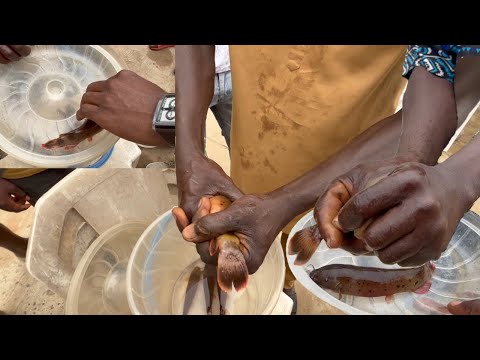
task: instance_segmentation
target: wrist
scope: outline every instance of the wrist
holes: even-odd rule
[[[444,162],[435,166],[442,176],[444,176],[454,189],[456,193],[464,212],[468,211],[480,196],[480,184],[478,180],[480,176],[479,167],[475,164],[471,164],[467,166],[451,158],[449,158]]]

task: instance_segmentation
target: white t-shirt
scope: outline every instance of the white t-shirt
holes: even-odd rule
[[[225,72],[230,70],[230,66],[229,47],[228,45],[215,45],[215,58],[216,74],[220,73]]]

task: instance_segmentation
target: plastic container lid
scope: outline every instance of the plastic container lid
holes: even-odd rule
[[[312,264],[315,269],[330,264],[347,264],[385,268],[400,268],[396,265],[392,266],[382,264],[376,256],[354,256],[342,249],[329,249],[323,241],[308,263],[303,266],[294,265],[296,255],[287,255],[287,261],[294,275],[301,284],[318,298],[348,314],[444,314],[448,313],[446,306],[449,302],[457,300],[469,300],[480,298],[480,217],[472,212],[468,212],[462,219],[448,247],[439,260],[435,262],[436,268],[433,276],[431,289],[428,293],[421,295],[413,293],[400,293],[394,295],[394,301],[389,304],[385,301],[385,297],[371,298],[348,296],[343,295],[341,300],[337,299],[339,295],[329,290],[323,290],[311,280],[308,274],[312,269]],[[292,230],[288,239],[287,248],[291,238],[295,233],[304,228],[315,225],[312,211],[301,219]]]
[[[149,224],[138,222],[125,222],[113,227],[99,236],[88,248],[79,263],[72,278],[67,297],[65,308],[67,314],[89,314],[94,315],[109,314],[114,315],[131,314],[127,301],[126,274],[128,260],[137,241]]]
[[[83,141],[76,148],[69,150],[63,148],[45,149],[41,145],[81,126],[84,121],[78,122],[75,116],[86,88],[90,83],[109,78],[121,70],[121,65],[105,48],[95,45],[34,45],[30,55],[18,61],[2,66],[0,74],[0,148],[8,154],[28,164],[41,167],[71,167],[89,164],[103,155],[114,145],[119,138],[104,130],[93,136],[92,141]]]
[[[199,294],[205,294],[206,286],[202,273],[205,265],[201,261],[194,244],[185,241],[178,230],[170,211],[160,217],[148,227],[137,243],[132,253],[127,270],[127,279],[128,301],[133,314],[206,314],[205,297]],[[271,247],[262,265],[256,273],[250,276],[247,288],[240,293],[229,295],[226,300],[226,307],[230,314],[271,314],[275,309],[284,285],[285,265],[282,249],[278,238]],[[202,279],[199,283],[194,284],[194,294],[187,290],[192,271],[197,271]],[[194,303],[190,311],[185,312],[186,292],[194,298],[188,300]]]

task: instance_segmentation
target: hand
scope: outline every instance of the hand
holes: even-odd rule
[[[25,192],[9,181],[4,179],[0,179],[0,209],[10,212],[14,212],[18,213],[28,209],[31,205],[27,203],[30,198]]]
[[[220,166],[213,161],[200,154],[192,154],[187,164],[183,168],[177,167],[177,183],[179,191],[179,208],[173,212],[180,232],[192,222],[198,218],[210,213],[210,206],[209,202],[200,202],[203,197],[207,198],[216,195],[223,195],[233,202],[242,196],[243,194],[234,184],[230,177],[228,177]],[[197,244],[197,250],[201,256],[202,260],[207,263],[216,263],[216,258],[209,257],[208,248],[208,242]]]
[[[331,247],[339,247],[343,240],[343,232],[355,231],[355,237],[363,240],[367,249],[375,251],[381,261],[387,264],[397,263],[402,266],[413,266],[420,265],[428,261],[438,259],[447,246],[461,218],[471,205],[464,191],[459,177],[447,171],[440,165],[432,166],[411,162],[396,165],[394,160],[366,165],[361,165],[334,181],[326,192],[318,202],[316,208],[316,218],[320,231]]]
[[[151,82],[144,79],[133,72],[124,70],[106,80],[92,83],[88,86],[82,98],[80,107],[76,115],[78,120],[90,119],[106,130],[124,139],[146,145],[159,145],[164,143],[162,137],[152,129],[153,116],[158,102],[166,93],[163,89]]]
[[[0,64],[7,64],[13,61],[17,61],[24,57],[29,55],[32,49],[28,46],[22,45],[0,45]]]
[[[183,168],[177,167],[177,180],[180,196],[180,206],[184,211],[188,219],[191,220],[197,211],[200,205],[200,201],[202,197],[210,197],[216,195],[223,195],[233,202],[242,196],[243,194],[235,185],[229,176],[227,176],[221,167],[216,163],[205,156],[200,154],[192,154],[188,162]]]
[[[234,233],[240,240],[240,249],[245,259],[249,274],[255,273],[261,265],[272,244],[286,222],[283,215],[284,211],[278,200],[267,195],[244,195],[230,205],[226,210],[204,216],[200,212],[209,213],[208,198],[203,198],[200,207],[200,211],[193,224],[186,227],[182,234],[185,240],[207,245],[209,240],[226,233]],[[202,251],[199,251],[203,259],[210,263],[214,260]]]
[[[466,301],[462,301],[464,302],[457,301],[449,303],[447,307],[451,314],[456,315],[480,315],[480,299],[475,299],[477,300]]]

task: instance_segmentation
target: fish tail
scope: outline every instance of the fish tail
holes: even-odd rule
[[[288,254],[291,255],[297,254],[295,261],[295,265],[304,265],[313,255],[320,244],[322,238],[316,225],[307,228],[302,230],[298,232],[294,235],[290,241],[288,249]]]
[[[237,292],[243,289],[247,286],[249,274],[245,259],[237,243],[235,241],[222,241],[218,258],[218,271],[217,275],[219,287],[225,292],[230,292],[233,286]],[[221,236],[224,238],[234,236],[226,234]]]

